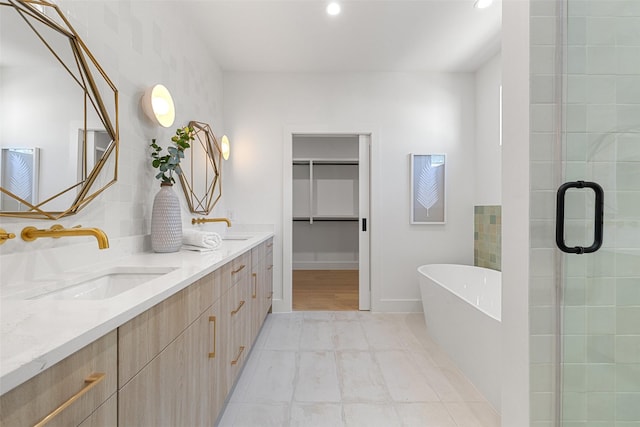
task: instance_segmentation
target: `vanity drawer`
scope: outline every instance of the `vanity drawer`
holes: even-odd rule
[[[100,412],[93,426],[110,425],[109,420],[114,420],[116,416],[116,405],[111,404],[101,407],[117,390],[117,332],[113,331],[71,355],[19,386],[0,397],[0,426],[34,426],[49,417],[47,427],[60,426],[78,426],[90,416],[100,407]]]
[[[242,281],[246,281],[249,276],[251,267],[251,251],[248,251],[231,261],[231,274],[232,286]]]
[[[120,388],[125,384],[168,345],[207,309],[215,300],[219,299],[221,292],[220,284],[216,280],[216,273],[212,272],[186,288],[146,311],[119,327],[118,346],[118,371]]]

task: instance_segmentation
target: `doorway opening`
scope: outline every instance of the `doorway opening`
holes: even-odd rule
[[[292,310],[368,310],[370,298],[369,271],[369,242],[367,224],[369,213],[369,137],[364,135],[293,134],[292,139],[292,189],[291,226]]]

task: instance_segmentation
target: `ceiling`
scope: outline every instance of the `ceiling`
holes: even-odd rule
[[[474,71],[485,61],[500,50],[501,6],[499,1],[487,9],[474,9],[472,0],[341,0],[342,14],[330,17],[325,11],[327,0],[198,0],[181,3],[181,7],[188,15],[219,65],[225,71],[295,72],[394,71],[431,71],[464,72]]]

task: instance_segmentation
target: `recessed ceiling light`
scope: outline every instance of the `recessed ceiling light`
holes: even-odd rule
[[[326,11],[328,14],[333,16],[337,15],[341,12],[341,8],[340,4],[336,2],[332,2],[327,6]]]
[[[474,7],[480,9],[486,8],[490,6],[493,2],[493,0],[476,0],[474,4]]]

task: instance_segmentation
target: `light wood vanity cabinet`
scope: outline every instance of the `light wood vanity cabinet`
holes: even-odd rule
[[[115,425],[117,420],[116,398],[117,384],[117,333],[113,331],[66,358],[19,386],[0,396],[0,426],[35,426],[49,416],[48,426],[73,426],[94,427]]]
[[[216,360],[218,347],[217,321],[220,317],[220,300],[206,310],[147,365],[119,390],[119,426],[212,426],[220,409],[217,403],[216,382],[218,376]]]
[[[254,318],[252,300],[252,250],[237,257],[202,279],[120,327],[119,338],[119,367],[120,371],[118,421],[118,426],[212,426],[217,418],[249,352],[254,339]],[[258,247],[267,247],[265,243]]]
[[[272,248],[274,240],[270,239],[258,247],[252,249],[252,270],[251,279],[252,317],[251,321],[252,327],[251,336],[254,341],[272,304],[272,281],[273,253]]]
[[[232,263],[231,280],[233,284],[224,301],[225,313],[227,317],[229,344],[227,347],[226,359],[227,365],[226,369],[228,382],[231,386],[235,381],[243,365],[252,343],[251,338],[251,300],[250,288],[251,252],[247,252],[234,260]]]
[[[124,324],[35,377],[0,397],[0,426],[33,426],[74,396],[79,395],[46,426],[112,427],[165,426],[213,426],[244,363],[271,304],[271,239],[256,248],[241,255]],[[92,387],[86,387],[85,378],[97,373],[104,374]]]

